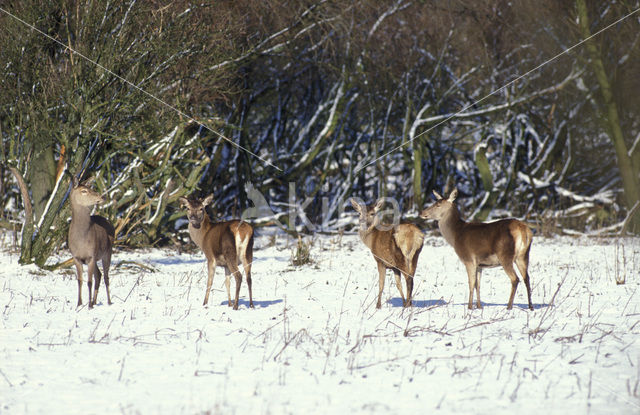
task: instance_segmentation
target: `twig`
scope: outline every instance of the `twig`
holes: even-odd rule
[[[471,325],[470,326],[465,324],[465,326],[451,331],[447,334],[451,334],[463,331],[477,327],[494,323],[509,320],[508,318],[497,318],[490,321],[486,321],[478,323]]]
[[[195,371],[194,376],[198,376],[213,375],[227,375],[228,373],[229,372],[224,372],[209,370],[201,370],[199,369]]]
[[[123,356],[121,363],[121,366],[118,378],[119,383],[122,379],[122,378],[125,362],[126,356]]]
[[[138,286],[141,278],[141,276],[139,276],[136,281],[135,283],[125,298],[123,302],[126,302],[134,289]]]
[[[627,216],[624,221],[622,227],[620,231],[620,235],[624,235],[626,232],[628,226],[632,218],[635,214],[640,208],[640,201],[637,201],[627,215]]]
[[[375,366],[382,364],[393,362],[404,359],[409,357],[409,355],[405,355],[407,356],[401,356],[372,363],[368,364],[360,365],[353,368],[357,370],[362,369],[363,369]]]
[[[542,329],[542,324],[546,319],[549,312],[553,307],[555,303],[555,299],[564,283],[567,277],[569,270],[568,272],[568,268],[567,271],[560,282],[557,285],[556,291],[554,292],[547,308],[545,309],[543,314],[540,319],[538,326],[534,329],[529,331],[529,335],[534,337],[539,333],[545,333],[548,329]]]
[[[273,358],[274,361],[277,361],[278,358],[284,351],[294,340],[298,338],[298,336],[302,334],[307,334],[308,337],[308,334],[305,328],[301,329],[289,339],[285,340],[285,344],[283,346],[280,350]]]
[[[605,337],[612,334],[614,332],[613,328],[612,330],[603,332],[603,334],[599,337],[593,340],[592,339],[592,343],[594,343],[600,341]]]
[[[7,376],[6,375],[2,370],[1,368],[0,370],[0,374],[2,374],[2,375],[7,382],[10,387],[13,387],[14,386]]]
[[[579,360],[580,358],[584,356],[584,353],[579,356],[575,358],[568,362],[570,364],[576,364],[580,363]]]

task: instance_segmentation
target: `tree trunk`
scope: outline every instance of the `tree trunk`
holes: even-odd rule
[[[53,149],[50,143],[45,144],[35,140],[34,158],[29,171],[29,183],[33,200],[33,205],[36,221],[40,220],[44,212],[54,186],[56,177],[56,164],[54,158]]]
[[[10,166],[9,169],[14,176],[18,184],[25,212],[25,221],[22,228],[21,235],[21,250],[19,263],[23,264],[27,264],[32,262],[31,254],[32,238],[34,231],[33,211],[28,189],[20,172],[14,167]]]
[[[618,110],[599,50],[595,42],[591,40],[585,43],[590,59],[592,68],[598,81],[606,109],[605,117],[610,138],[614,147],[616,154],[624,191],[625,203],[629,211],[640,198],[640,186],[638,180],[638,172],[635,168],[629,155],[620,124]],[[586,40],[591,34],[586,5],[584,0],[575,0],[578,14],[581,33]],[[631,221],[630,230],[634,233],[640,233],[640,215],[636,215]]]
[[[66,239],[67,221],[69,214],[68,205],[63,204],[68,190],[69,180],[62,176],[62,172],[56,174],[54,161],[52,180],[58,179],[51,188],[49,197],[45,201],[40,218],[34,218],[32,206],[26,186],[17,169],[11,168],[13,173],[20,185],[25,211],[26,220],[22,232],[21,251],[19,263],[23,264],[36,263],[39,267],[46,268],[45,263],[53,251],[59,248]],[[88,151],[89,142],[78,144],[72,156],[68,158],[70,172],[75,172],[79,167]],[[36,161],[32,160],[29,165],[29,171],[35,167]],[[37,222],[39,226],[35,227]]]

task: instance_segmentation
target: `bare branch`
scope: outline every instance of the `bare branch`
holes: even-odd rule
[[[27,186],[20,172],[13,166],[9,166],[9,169],[15,177],[19,187],[21,194],[25,211],[25,225],[33,225],[33,210]]]

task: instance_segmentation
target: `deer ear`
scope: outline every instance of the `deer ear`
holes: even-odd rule
[[[458,190],[459,189],[455,188],[454,189],[450,194],[448,198],[449,203],[450,202],[454,202],[456,198],[458,195]]]
[[[73,188],[75,188],[79,186],[79,181],[78,177],[74,175],[73,177],[72,175],[72,180]]]
[[[384,205],[384,199],[381,199],[377,201],[374,207],[374,211],[376,212],[381,211]]]
[[[207,206],[212,204],[214,195],[213,194],[209,194],[202,202],[203,206]]]
[[[433,189],[433,193],[436,198],[436,200],[442,200],[443,198],[439,193],[434,190]]]
[[[89,187],[95,180],[95,176],[94,176],[92,177],[91,177],[82,183],[85,186]]]
[[[189,202],[187,198],[183,197],[180,197],[179,200],[181,207],[187,207],[189,206]]]
[[[351,198],[350,201],[353,207],[356,211],[361,212],[361,207],[358,202],[357,202],[355,198]]]

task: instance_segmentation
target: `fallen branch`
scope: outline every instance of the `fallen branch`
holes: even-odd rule
[[[115,268],[119,268],[123,266],[133,266],[141,268],[150,272],[157,272],[157,269],[150,265],[144,264],[139,262],[128,260],[123,260],[113,267]]]

